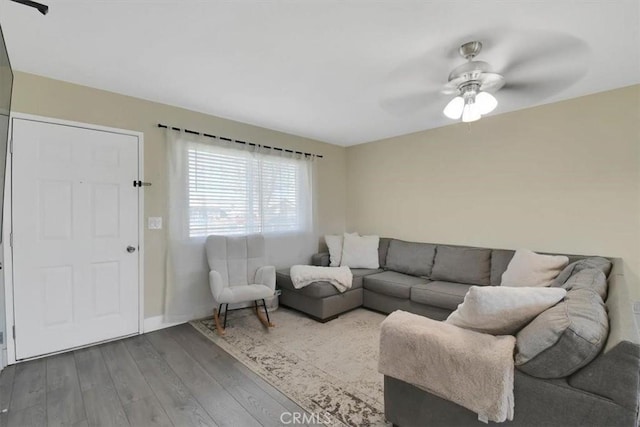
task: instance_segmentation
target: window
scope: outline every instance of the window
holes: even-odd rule
[[[189,237],[201,237],[213,234],[235,234],[289,232],[302,231],[308,222],[307,216],[311,210],[306,209],[308,165],[307,161],[267,155],[252,155],[246,152],[231,150],[211,150],[190,148],[188,153]]]

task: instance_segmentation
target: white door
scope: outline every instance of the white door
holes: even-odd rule
[[[139,329],[138,238],[138,189],[133,187],[133,181],[138,179],[138,138],[134,136],[79,127],[13,118],[13,204],[12,211],[13,225],[14,305],[16,360],[23,359],[136,333]]]

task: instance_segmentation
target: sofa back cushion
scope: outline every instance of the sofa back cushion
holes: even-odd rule
[[[600,293],[606,278],[600,269],[586,269],[578,272],[569,278],[564,287],[568,291],[564,301],[542,313],[517,334],[517,350],[515,361],[517,368],[530,375],[541,378],[561,378],[572,374],[593,360],[605,345],[608,333],[608,320],[607,311]]]
[[[386,269],[415,276],[423,276],[428,277],[431,275],[436,249],[436,245],[427,243],[410,242],[394,239],[390,240],[385,263]]]
[[[392,239],[380,237],[378,250],[379,258],[379,267],[384,269],[385,267],[386,269],[386,260],[389,246]]]
[[[492,250],[491,263],[491,278],[490,282],[491,286],[500,286],[502,279],[502,275],[506,270],[509,263],[515,254],[514,250],[496,249]]]
[[[491,249],[447,246],[438,244],[437,248],[433,268],[430,276],[432,280],[463,283],[477,285],[489,285],[491,273]]]

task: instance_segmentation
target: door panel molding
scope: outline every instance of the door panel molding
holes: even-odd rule
[[[3,234],[4,238],[2,244],[4,255],[3,264],[5,277],[6,325],[7,331],[6,336],[8,365],[31,359],[16,360],[16,347],[12,332],[12,328],[15,323],[14,286],[14,279],[13,256],[10,237],[13,229],[13,208],[12,204],[13,176],[13,154],[10,150],[8,155],[5,185],[5,220],[3,226]],[[138,180],[144,180],[144,134],[141,132],[65,120],[22,113],[12,113],[9,127],[10,143],[13,137],[13,124],[16,119],[71,127],[131,136],[137,138],[138,170]],[[144,327],[144,196],[142,188],[137,191],[138,224],[138,246],[137,250],[138,266],[138,334],[143,333]],[[114,161],[118,160],[105,153],[105,160]],[[40,355],[33,359],[47,356]]]

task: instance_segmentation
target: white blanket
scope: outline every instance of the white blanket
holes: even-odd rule
[[[351,288],[353,277],[350,268],[346,266],[336,267],[323,267],[303,265],[293,265],[290,270],[290,274],[293,285],[296,289],[302,288],[314,282],[323,281],[331,283],[338,291],[343,292]]]
[[[489,420],[499,422],[513,419],[514,407],[514,394],[513,390],[514,372],[513,354],[515,343],[515,336],[495,336],[463,329],[453,325],[398,310],[387,317],[381,325],[379,372],[386,375],[414,385],[440,397],[450,400],[478,414],[478,419],[485,422]]]

